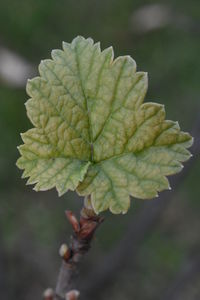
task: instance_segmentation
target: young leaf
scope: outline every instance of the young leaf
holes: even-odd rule
[[[28,81],[27,92],[31,98],[26,104],[28,116],[35,127],[22,135],[24,143],[19,149],[21,156],[17,163],[18,167],[24,170],[23,177],[29,177],[28,184],[36,183],[35,190],[45,190],[56,187],[60,196],[69,189],[76,190],[81,195],[91,195],[91,199],[94,210],[98,213],[109,208],[114,213],[124,213],[129,209],[130,195],[137,198],[148,199],[156,196],[157,192],[170,188],[166,176],[179,172],[182,168],[181,162],[185,161],[191,156],[187,149],[193,143],[190,135],[181,131],[177,122],[165,120],[165,111],[163,105],[149,102],[143,103],[147,88],[147,74],[143,72],[136,72],[136,63],[130,56],[117,57],[114,61],[112,48],[101,51],[99,43],[94,44],[92,39],[78,37],[73,40],[71,44],[63,43],[63,50],[52,50],[52,59],[42,61],[39,67],[40,76]]]

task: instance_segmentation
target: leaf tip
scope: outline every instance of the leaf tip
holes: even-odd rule
[[[58,195],[60,197],[62,197],[67,191],[57,189]]]

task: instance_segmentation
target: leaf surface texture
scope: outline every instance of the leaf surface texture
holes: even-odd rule
[[[114,59],[112,46],[101,52],[99,43],[94,44],[93,39],[86,39],[79,36],[73,40],[71,44],[63,43],[63,50],[52,50],[52,59],[42,61],[39,67],[40,76],[28,81],[27,86],[27,92],[31,98],[26,102],[27,113],[34,127],[22,135],[24,144],[19,147],[21,155],[17,163],[18,167],[24,170],[23,177],[29,177],[28,183],[35,184],[35,190],[45,190],[56,187],[60,196],[68,190],[76,190],[81,195],[85,196],[90,195],[93,207],[96,213],[109,209],[114,213],[126,213],[130,204],[130,195],[137,198],[146,199],[155,197],[159,191],[170,188],[166,176],[179,172],[182,168],[182,163],[190,157],[190,152],[186,149],[192,145],[192,139],[189,134],[181,131],[177,122],[165,120],[165,111],[163,105],[149,102],[143,103],[147,90],[148,81],[146,72],[136,72],[136,62],[129,56],[124,56]]]

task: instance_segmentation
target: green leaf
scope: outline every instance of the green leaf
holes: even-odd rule
[[[71,44],[63,43],[63,50],[52,50],[52,59],[42,61],[39,67],[40,76],[28,81],[27,92],[31,98],[26,104],[28,116],[35,127],[22,135],[24,145],[18,147],[21,155],[17,163],[18,167],[24,170],[23,177],[29,177],[28,184],[36,183],[35,190],[44,190],[56,187],[60,195],[71,189],[84,196],[91,195],[91,202],[96,213],[109,209],[114,213],[124,213],[128,210],[130,203],[130,195],[137,198],[146,199],[155,197],[159,191],[170,188],[166,176],[179,172],[182,168],[182,163],[190,157],[190,152],[186,149],[192,145],[192,139],[190,135],[181,131],[177,122],[165,120],[165,111],[163,105],[152,103],[143,103],[147,88],[147,74],[143,72],[136,72],[136,62],[129,56],[123,56],[113,60],[113,49],[111,48],[101,51],[99,43],[94,44],[92,39],[78,37],[73,40]]]
[[[52,134],[47,135],[43,129],[34,128],[21,135],[25,144],[19,147],[20,152],[22,156],[18,160],[17,164],[19,168],[25,169],[22,177],[30,177],[27,183],[30,184],[36,184],[34,189],[37,191],[42,190],[47,190],[51,188],[56,187],[58,191],[59,195],[64,194],[68,189],[75,190],[79,182],[83,180],[84,177],[90,163],[81,160],[72,156],[65,156],[65,152],[61,153],[58,152],[58,148],[56,148],[56,141]]]

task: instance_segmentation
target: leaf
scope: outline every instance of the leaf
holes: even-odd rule
[[[25,144],[19,147],[20,152],[22,156],[17,163],[18,167],[25,169],[22,177],[30,177],[27,183],[32,184],[37,183],[34,188],[36,191],[43,190],[47,190],[51,188],[56,187],[58,191],[59,195],[64,194],[68,189],[75,190],[79,182],[82,181],[90,163],[79,160],[81,159],[70,157],[64,156],[64,151],[62,154],[57,152],[56,146],[54,146],[53,142],[53,135],[46,135],[42,129],[34,128],[21,135]],[[52,141],[49,139],[52,138]]]
[[[123,56],[113,60],[113,51],[111,47],[101,52],[99,43],[94,44],[92,39],[78,37],[73,40],[71,44],[63,43],[63,50],[52,50],[52,59],[42,61],[39,67],[40,76],[28,81],[27,92],[31,98],[26,104],[28,116],[35,128],[29,130],[22,136],[24,143],[19,149],[21,156],[17,163],[18,167],[24,170],[23,177],[29,177],[28,184],[36,183],[35,190],[44,190],[56,187],[60,195],[64,194],[68,189],[75,190],[82,196],[91,195],[91,202],[96,213],[109,209],[114,213],[124,213],[128,210],[130,203],[130,195],[137,198],[148,199],[155,197],[159,191],[170,188],[166,176],[179,172],[182,168],[182,163],[190,157],[190,152],[186,149],[192,145],[192,139],[190,135],[181,131],[177,122],[165,120],[165,111],[163,105],[149,102],[143,103],[147,88],[147,74],[143,72],[136,72],[136,62],[129,56]]]

